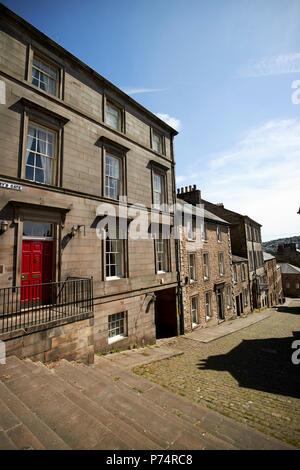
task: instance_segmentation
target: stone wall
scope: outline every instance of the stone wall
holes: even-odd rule
[[[232,270],[230,240],[230,236],[228,226],[220,225],[222,233],[222,241],[218,243],[216,232],[217,225],[213,223],[205,222],[206,226],[207,240],[202,243],[200,231],[196,231],[196,241],[187,241],[183,228],[181,229],[180,252],[182,292],[184,311],[184,328],[186,332],[191,331],[193,327],[191,315],[191,298],[196,295],[198,299],[198,325],[195,327],[206,327],[215,325],[219,323],[217,307],[217,299],[215,290],[215,286],[219,283],[224,283],[223,292],[223,311],[225,320],[236,317],[235,310],[232,285]],[[195,254],[196,262],[196,280],[191,282],[189,274],[189,254]],[[209,268],[210,274],[208,280],[204,280],[203,263],[203,253],[209,253]],[[209,293],[211,297],[211,318],[207,321],[205,309],[205,293]],[[224,276],[219,276],[218,255],[220,251],[224,253],[224,260],[225,272]],[[227,308],[226,295],[226,286],[229,286],[231,295],[231,306]]]
[[[46,363],[61,359],[73,360],[89,364],[94,363],[94,318],[84,318],[80,320],[73,317],[66,324],[66,319],[54,321],[48,324],[33,326],[23,330],[19,330],[0,335],[0,339],[5,342],[6,350],[6,356],[10,356],[14,355],[20,358],[29,358],[34,361],[40,361]]]

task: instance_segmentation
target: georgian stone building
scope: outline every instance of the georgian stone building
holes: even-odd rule
[[[177,207],[186,214],[191,213],[190,223],[183,222],[181,227],[180,248],[180,265],[184,319],[184,331],[188,332],[197,327],[206,327],[215,325],[225,320],[235,317],[235,306],[233,294],[231,253],[229,223],[205,209],[203,211],[199,208],[184,202],[186,192],[182,188],[181,192],[177,194],[178,198]]]
[[[0,82],[0,130],[2,146],[0,160],[0,281],[3,319],[9,320],[4,304],[4,287],[13,295],[17,287],[35,284],[52,283],[59,292],[58,283],[73,279],[93,279],[94,318],[90,323],[95,351],[123,348],[135,343],[151,343],[160,335],[177,333],[178,324],[177,305],[177,273],[175,243],[173,238],[162,240],[158,228],[157,237],[139,240],[123,239],[118,235],[121,224],[125,232],[135,219],[134,205],[143,204],[146,211],[155,203],[157,216],[161,217],[160,204],[174,204],[176,199],[173,144],[176,131],[51,39],[1,4],[0,39],[1,43]],[[115,208],[117,217],[117,235],[103,241],[97,235],[97,226],[106,214],[98,206],[107,202]],[[50,346],[30,349],[28,340],[27,355],[48,361],[55,356]],[[41,295],[22,289],[20,308],[43,301]],[[23,355],[24,339],[11,348],[14,354]],[[119,208],[127,202],[132,212],[125,213]],[[71,321],[64,317],[61,306],[61,324]],[[73,300],[81,297],[74,289]],[[15,333],[11,330],[9,340],[13,339]],[[68,347],[66,343],[64,353],[67,358]],[[42,317],[36,324],[44,323]]]

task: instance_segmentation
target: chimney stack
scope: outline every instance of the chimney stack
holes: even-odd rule
[[[177,189],[177,197],[192,205],[196,205],[201,203],[201,191],[196,188],[198,187],[194,184],[193,186],[191,185],[183,187]]]

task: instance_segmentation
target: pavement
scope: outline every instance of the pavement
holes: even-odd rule
[[[185,334],[183,338],[201,342],[205,343],[209,343],[209,342],[233,333],[265,319],[271,316],[272,312],[268,310],[260,312],[252,313],[244,317],[241,317],[233,320],[225,321],[218,325],[206,328],[199,328],[190,333]]]

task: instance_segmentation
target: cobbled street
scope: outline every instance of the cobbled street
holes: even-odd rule
[[[277,309],[271,309],[270,317],[246,328],[205,344],[185,337],[172,338],[164,343],[170,347],[185,352],[179,356],[135,368],[134,372],[200,404],[284,441],[300,447],[300,365],[293,365],[291,358],[293,352],[292,343],[295,339],[300,339],[300,299],[294,299]]]

